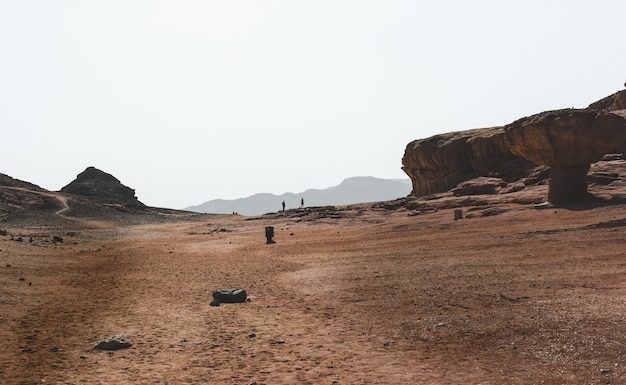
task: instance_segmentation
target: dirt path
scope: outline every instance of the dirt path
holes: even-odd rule
[[[70,203],[70,198],[59,193],[33,190],[20,187],[16,187],[0,186],[3,189],[15,190],[47,197],[54,199],[58,202],[61,208],[54,213],[54,214],[63,219],[77,223],[90,228],[103,229],[110,225],[103,221],[85,218],[69,216],[66,213],[71,210]]]

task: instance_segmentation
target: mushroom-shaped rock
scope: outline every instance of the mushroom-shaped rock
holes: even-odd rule
[[[550,167],[550,176],[548,200],[553,203],[567,203],[587,197],[587,175],[591,163],[598,161],[607,153],[622,152],[626,149],[626,110],[620,109],[626,98],[626,90],[593,104],[586,109],[570,109],[547,112],[521,119],[505,127],[506,141],[512,153],[529,160],[538,165],[546,165]]]

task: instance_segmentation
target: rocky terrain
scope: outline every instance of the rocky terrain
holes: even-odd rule
[[[506,126],[448,133],[414,141],[408,144],[402,161],[404,170],[413,182],[412,196],[422,196],[451,190],[461,182],[478,177],[498,178],[502,180],[498,193],[508,193],[511,189],[501,188],[513,183],[515,191],[530,184],[540,182],[537,178],[538,167],[549,168],[549,191],[547,199],[554,203],[566,203],[587,198],[587,177],[591,164],[601,160],[605,155],[626,153],[626,91],[620,91],[582,109],[568,109],[545,112],[518,120]]]
[[[626,379],[626,334],[624,330],[626,267],[624,260],[626,213],[625,186],[592,184],[589,190],[607,201],[569,208],[552,208],[535,204],[544,200],[549,186],[541,184],[506,194],[455,195],[451,192],[362,205],[297,209],[252,218],[201,215],[192,220],[169,222],[155,220],[133,225],[102,217],[95,227],[91,221],[39,222],[2,221],[0,236],[0,377],[3,385],[42,384],[273,384],[429,384],[547,384],[623,384]],[[211,307],[213,290],[226,287],[245,288],[250,302]],[[264,226],[274,226],[276,244],[265,245]],[[624,160],[605,161],[623,170]],[[464,218],[454,221],[454,210],[461,210]],[[110,347],[101,345],[114,340],[124,345]]]
[[[133,189],[124,185],[115,177],[93,167],[89,167],[79,174],[76,179],[57,192],[46,190],[34,184],[12,178],[0,173],[0,222],[9,222],[13,221],[22,222],[29,221],[33,223],[50,222],[64,223],[67,225],[80,219],[114,219],[135,222],[147,216],[151,222],[158,217],[166,219],[173,217],[189,218],[195,215],[189,212],[158,208],[148,207],[138,200]]]
[[[626,383],[626,258],[626,161],[622,153],[624,93],[615,94],[582,110],[551,111],[517,121],[508,126],[441,135],[413,143],[405,154],[404,165],[413,182],[413,195],[399,199],[363,204],[297,208],[248,218],[237,215],[207,215],[147,207],[138,200],[133,191],[111,175],[91,167],[57,193],[0,174],[0,383],[8,385],[41,384],[311,384],[428,384],[598,385]],[[211,306],[216,288],[244,288],[247,301]],[[266,244],[265,226],[274,226],[274,244]]]

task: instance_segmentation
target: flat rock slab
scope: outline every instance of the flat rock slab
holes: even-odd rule
[[[240,288],[233,289],[230,288],[226,289],[218,289],[213,291],[213,295],[214,301],[212,302],[225,303],[241,303],[245,302],[247,298],[247,294],[245,290]]]
[[[131,347],[132,345],[131,341],[127,338],[123,336],[113,336],[106,339],[98,343],[93,349],[101,350],[114,351]]]

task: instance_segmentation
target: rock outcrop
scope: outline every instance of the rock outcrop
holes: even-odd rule
[[[621,91],[592,104],[584,109],[570,109],[545,112],[521,119],[506,126],[455,132],[414,141],[408,144],[402,161],[404,170],[412,180],[413,186],[412,196],[422,196],[447,191],[454,188],[461,182],[478,177],[499,177],[512,186],[508,189],[502,189],[501,192],[513,192],[527,185],[537,174],[536,166],[549,166],[550,170],[549,200],[554,203],[562,203],[582,198],[587,195],[587,175],[591,163],[601,160],[606,153],[626,153],[626,91]]]
[[[531,162],[513,154],[508,147],[505,141],[504,129],[500,127],[492,127],[444,134],[414,141],[407,145],[402,161],[403,169],[411,179],[413,185],[412,196],[423,196],[447,191],[453,188],[463,181],[478,177],[491,177],[500,178],[507,182],[514,182],[527,175],[534,166]]]
[[[626,111],[622,108],[626,99],[626,90],[592,105],[585,109],[570,109],[544,112],[530,117],[521,119],[505,127],[506,142],[512,153],[529,160],[538,165],[546,165],[550,167],[550,176],[548,200],[553,203],[566,203],[584,198],[587,194],[587,176],[591,164],[602,159],[605,154],[624,152],[626,148]]]
[[[88,167],[86,170],[79,174],[75,180],[61,189],[61,192],[73,194],[92,198],[102,202],[121,205],[127,207],[146,207],[136,198],[134,190],[124,185],[115,177],[107,173],[93,167]]]

